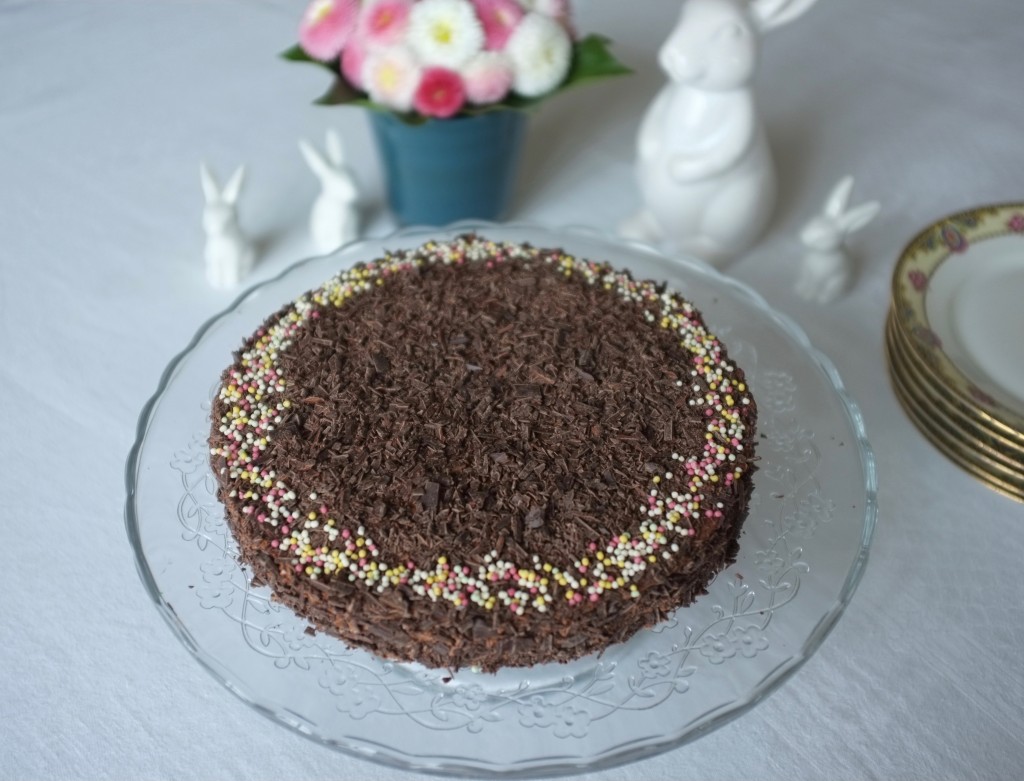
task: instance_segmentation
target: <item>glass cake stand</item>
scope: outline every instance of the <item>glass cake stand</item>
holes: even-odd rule
[[[270,718],[322,744],[362,758],[414,770],[460,775],[504,777],[569,773],[623,763],[677,747],[744,713],[788,678],[820,645],[852,596],[865,566],[876,515],[876,475],[861,416],[830,362],[812,348],[806,336],[747,287],[696,263],[670,260],[648,248],[578,229],[553,230],[534,226],[462,223],[442,229],[413,229],[347,246],[332,255],[304,261],[242,295],[227,311],[206,323],[164,372],[156,392],[143,409],[126,469],[126,524],[141,579],[165,620],[195,658],[231,691]],[[240,341],[282,305],[356,261],[377,258],[384,250],[417,246],[429,238],[449,238],[472,229],[494,239],[558,247],[590,260],[607,260],[641,278],[664,280],[695,303],[746,374],[759,408],[758,472],[737,562],[718,575],[708,594],[663,623],[603,652],[571,663],[505,669],[491,675],[464,669],[456,673],[385,661],[322,634],[308,634],[306,623],[251,584],[217,500],[206,447],[211,399]]]

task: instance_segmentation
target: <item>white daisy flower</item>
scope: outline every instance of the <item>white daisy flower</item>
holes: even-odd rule
[[[372,51],[367,55],[362,68],[362,77],[363,85],[372,100],[396,111],[404,112],[412,110],[413,98],[421,78],[421,67],[412,53],[406,46],[395,46]]]
[[[532,11],[526,15],[509,38],[505,51],[513,62],[514,76],[513,87],[516,92],[525,97],[536,97],[551,91],[561,83],[567,75],[571,61],[572,45],[566,30],[557,22],[548,16]]]
[[[528,10],[536,11],[550,17],[560,17],[567,16],[569,12],[569,8],[567,0],[520,0],[520,4]]]
[[[483,48],[485,38],[483,28],[469,0],[424,0],[414,4],[409,16],[408,43],[424,65],[436,65],[456,70]]]

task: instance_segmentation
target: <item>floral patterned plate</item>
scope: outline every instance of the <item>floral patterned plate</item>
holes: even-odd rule
[[[1024,434],[1024,309],[1019,302],[1024,301],[1024,204],[1007,204],[980,208],[947,217],[923,230],[904,250],[895,268],[893,280],[893,308],[900,328],[911,336],[910,347],[920,356],[941,384],[982,412],[994,424],[1012,435]]]
[[[930,386],[917,380],[906,362],[906,351],[900,343],[898,332],[890,319],[886,331],[886,343],[891,381],[897,398],[912,421],[926,438],[958,466],[991,488],[1013,499],[1024,502],[1024,453],[1007,449],[1004,443],[995,440],[990,432],[975,425],[974,421],[931,394]]]
[[[990,488],[1010,498],[1024,502],[1024,483],[1006,477],[998,472],[998,467],[984,456],[964,445],[963,441],[929,413],[923,411],[918,402],[913,396],[913,391],[891,370],[891,377],[895,394],[911,420],[926,438],[950,459],[955,464]]]
[[[960,435],[964,448],[971,448],[1016,472],[1024,479],[1024,442],[1015,441],[1001,435],[999,431],[984,424],[984,419],[970,406],[955,398],[951,399],[939,392],[941,388],[927,377],[914,360],[913,351],[907,345],[901,332],[890,315],[886,325],[886,346],[890,369],[895,378],[912,393],[921,412],[932,417],[952,434]]]
[[[740,715],[786,681],[819,646],[851,598],[865,566],[876,515],[876,475],[860,412],[846,394],[833,367],[788,320],[772,312],[756,293],[700,265],[671,261],[643,246],[621,243],[576,228],[557,231],[530,226],[463,223],[443,229],[408,229],[385,239],[355,243],[330,256],[305,261],[245,294],[223,314],[204,325],[186,349],[171,362],[140,418],[137,439],[127,462],[126,525],[143,583],[177,638],[229,690],[272,719],[324,745],[377,762],[416,770],[462,775],[508,777],[566,773],[626,762],[679,746]],[[630,268],[638,277],[664,280],[696,302],[746,374],[759,408],[759,469],[737,561],[719,575],[704,598],[627,642],[575,662],[484,674],[462,669],[456,673],[384,661],[327,636],[308,633],[306,623],[275,602],[236,561],[237,547],[223,519],[207,457],[210,402],[221,372],[242,340],[279,306],[318,284],[342,267],[433,238],[447,239],[472,228],[493,239],[560,247],[579,256]]]

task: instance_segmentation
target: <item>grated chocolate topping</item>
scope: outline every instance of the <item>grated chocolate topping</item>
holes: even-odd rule
[[[579,273],[579,262],[553,249],[523,251],[485,242],[486,256],[474,263],[464,250],[484,240],[466,236],[459,262],[438,262],[433,244],[412,255],[419,260],[385,276],[359,272],[380,283],[337,306],[313,306],[274,358],[283,382],[274,397],[277,420],[254,461],[294,495],[295,515],[262,518],[245,501],[245,470],[232,468],[229,420],[237,404],[224,392],[215,405],[211,443],[230,524],[258,581],[319,628],[386,657],[451,668],[474,665],[485,669],[571,659],[626,639],[702,593],[715,573],[733,559],[751,488],[755,406],[732,399],[747,450],[731,448],[729,469],[686,476],[686,457],[719,463],[708,453],[710,408],[723,389],[693,369],[695,351],[658,320],[660,287],[615,283],[609,267],[589,263],[593,273]],[[680,484],[672,470],[684,475],[701,511],[660,524],[672,493],[659,494],[659,485]],[[743,388],[743,376],[721,349],[717,364],[729,368],[727,388]],[[346,540],[351,554],[328,560],[320,552]],[[237,355],[236,368],[258,343],[259,331]],[[238,368],[225,373],[225,388],[238,384]],[[282,320],[279,312],[261,330],[264,334]],[[689,310],[686,316],[702,328],[699,314]]]

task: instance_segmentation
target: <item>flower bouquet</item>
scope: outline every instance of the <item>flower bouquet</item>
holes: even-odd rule
[[[384,161],[392,207],[403,222],[440,223],[467,217],[495,218],[501,213],[510,190],[522,134],[524,112],[548,97],[580,83],[630,72],[609,53],[607,39],[597,35],[576,39],[568,0],[313,0],[301,18],[298,44],[284,53],[285,59],[318,64],[331,72],[334,82],[317,103],[325,105],[350,104],[369,108],[378,145]],[[424,191],[425,204],[415,205],[417,190]]]

